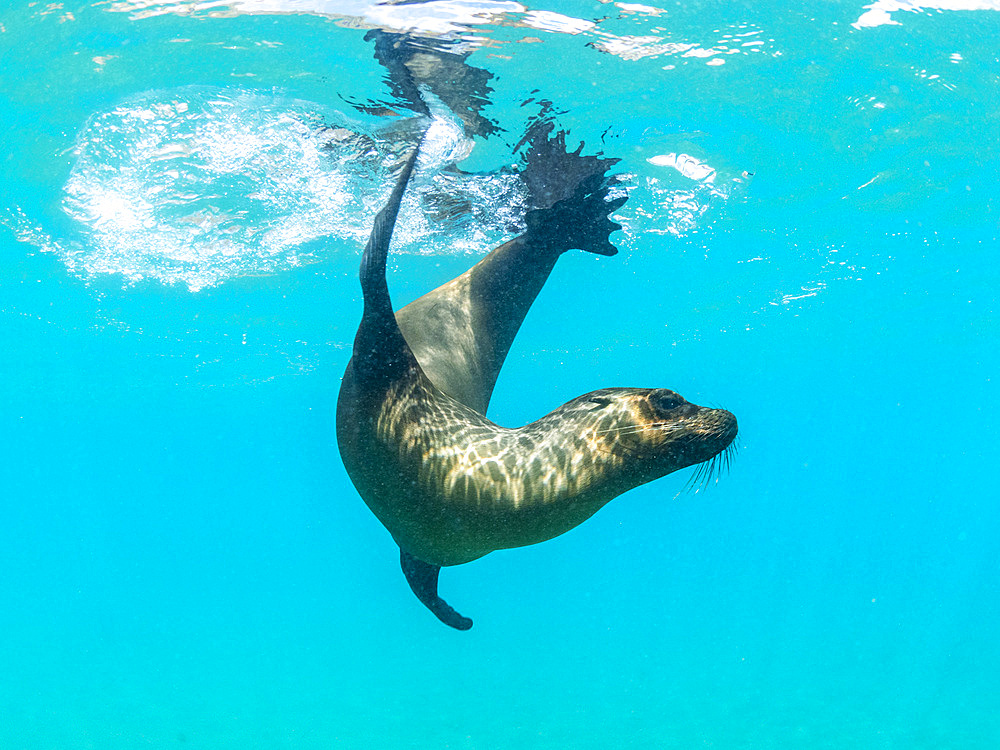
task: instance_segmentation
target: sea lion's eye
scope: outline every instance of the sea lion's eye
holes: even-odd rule
[[[595,396],[590,398],[589,402],[602,407],[611,404],[611,399],[604,397],[599,397]]]
[[[669,411],[678,407],[685,403],[685,399],[675,392],[667,389],[662,389],[651,393],[648,397],[654,408],[663,411]]]

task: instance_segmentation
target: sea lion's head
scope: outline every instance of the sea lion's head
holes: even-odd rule
[[[723,460],[728,459],[730,447],[738,431],[737,422],[733,414],[723,409],[707,408],[690,403],[670,389],[609,388],[586,394],[565,405],[564,409],[575,414],[580,421],[580,436],[596,454],[606,454],[626,472],[642,483],[686,467],[712,460],[724,453]],[[714,460],[709,469],[716,468]]]

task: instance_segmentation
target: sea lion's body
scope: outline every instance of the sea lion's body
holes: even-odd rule
[[[499,426],[438,390],[417,368],[411,376],[392,384],[379,404],[371,400],[363,409],[344,410],[338,439],[353,445],[344,461],[362,496],[402,549],[429,564],[443,566],[463,564],[496,550],[540,543],[574,528],[619,494],[681,467],[636,461],[637,447],[622,441],[621,412],[651,412],[646,402],[650,394],[667,395],[652,389],[614,389],[615,405],[596,402],[604,392],[598,391],[574,400],[533,423],[513,430]],[[687,408],[690,434],[724,447],[731,438],[731,421],[723,414],[705,416],[701,408],[679,401],[677,409]],[[348,384],[347,398],[353,398],[353,388]]]
[[[366,307],[338,401],[338,441],[347,470],[363,499],[399,544],[404,572],[416,595],[443,621],[462,630],[472,625],[436,596],[438,567],[466,563],[495,550],[532,544],[550,539],[580,524],[620,493],[678,469],[710,459],[726,448],[736,434],[736,421],[729,412],[695,406],[667,389],[610,388],[582,396],[523,428],[509,429],[493,424],[485,414],[496,379],[517,330],[562,252],[574,246],[609,256],[615,252],[606,235],[616,227],[606,215],[621,202],[606,202],[599,182],[607,161],[565,153],[561,136],[548,141],[546,131],[531,144],[538,162],[559,162],[560,172],[581,171],[566,191],[536,190],[543,208],[529,215],[528,232],[496,249],[467,272],[393,314],[385,280],[385,263],[391,229],[417,153],[411,154],[389,202],[378,216],[362,262],[361,278]]]

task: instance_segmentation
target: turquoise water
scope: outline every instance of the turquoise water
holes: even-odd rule
[[[1000,123],[999,3],[891,2],[621,4],[580,2],[369,5],[359,2],[123,2],[24,4],[0,9],[0,383],[0,749],[41,748],[994,748],[1000,746],[997,439]],[[361,310],[356,271],[362,242],[386,189],[387,162],[414,131],[364,33],[416,24],[469,42],[468,64],[493,74],[486,115],[503,131],[469,140],[446,107],[433,112],[434,140],[416,179],[425,195],[461,197],[466,217],[436,216],[414,200],[403,211],[389,285],[398,306],[461,272],[521,221],[513,148],[542,99],[585,150],[619,158],[627,192],[614,259],[568,252],[534,305],[501,376],[490,413],[500,424],[524,424],[580,393],[609,385],[670,386],[693,402],[727,407],[740,418],[739,456],[717,484],[691,492],[683,471],[624,495],[576,530],[542,545],[499,553],[441,573],[441,595],[477,624],[465,634],[441,626],[406,589],[393,542],[356,494],[341,465],[333,430],[336,393]],[[374,146],[329,141],[331,127],[365,135]]]

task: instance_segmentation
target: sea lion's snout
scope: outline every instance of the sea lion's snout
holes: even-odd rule
[[[727,445],[733,441],[738,433],[738,424],[735,415],[728,411],[719,408],[721,419],[723,426],[723,439],[726,441]]]
[[[713,409],[708,411],[704,436],[705,444],[716,454],[730,449],[738,433],[738,427],[736,417],[730,412],[723,409]]]
[[[681,464],[670,469],[672,471],[683,466],[709,460],[729,447],[739,431],[735,416],[727,410],[699,406],[689,402],[679,394],[669,389],[652,389],[644,393],[646,428],[635,433],[633,439],[642,445],[641,452],[653,446],[662,459],[666,457]],[[619,440],[628,438],[624,432]]]

